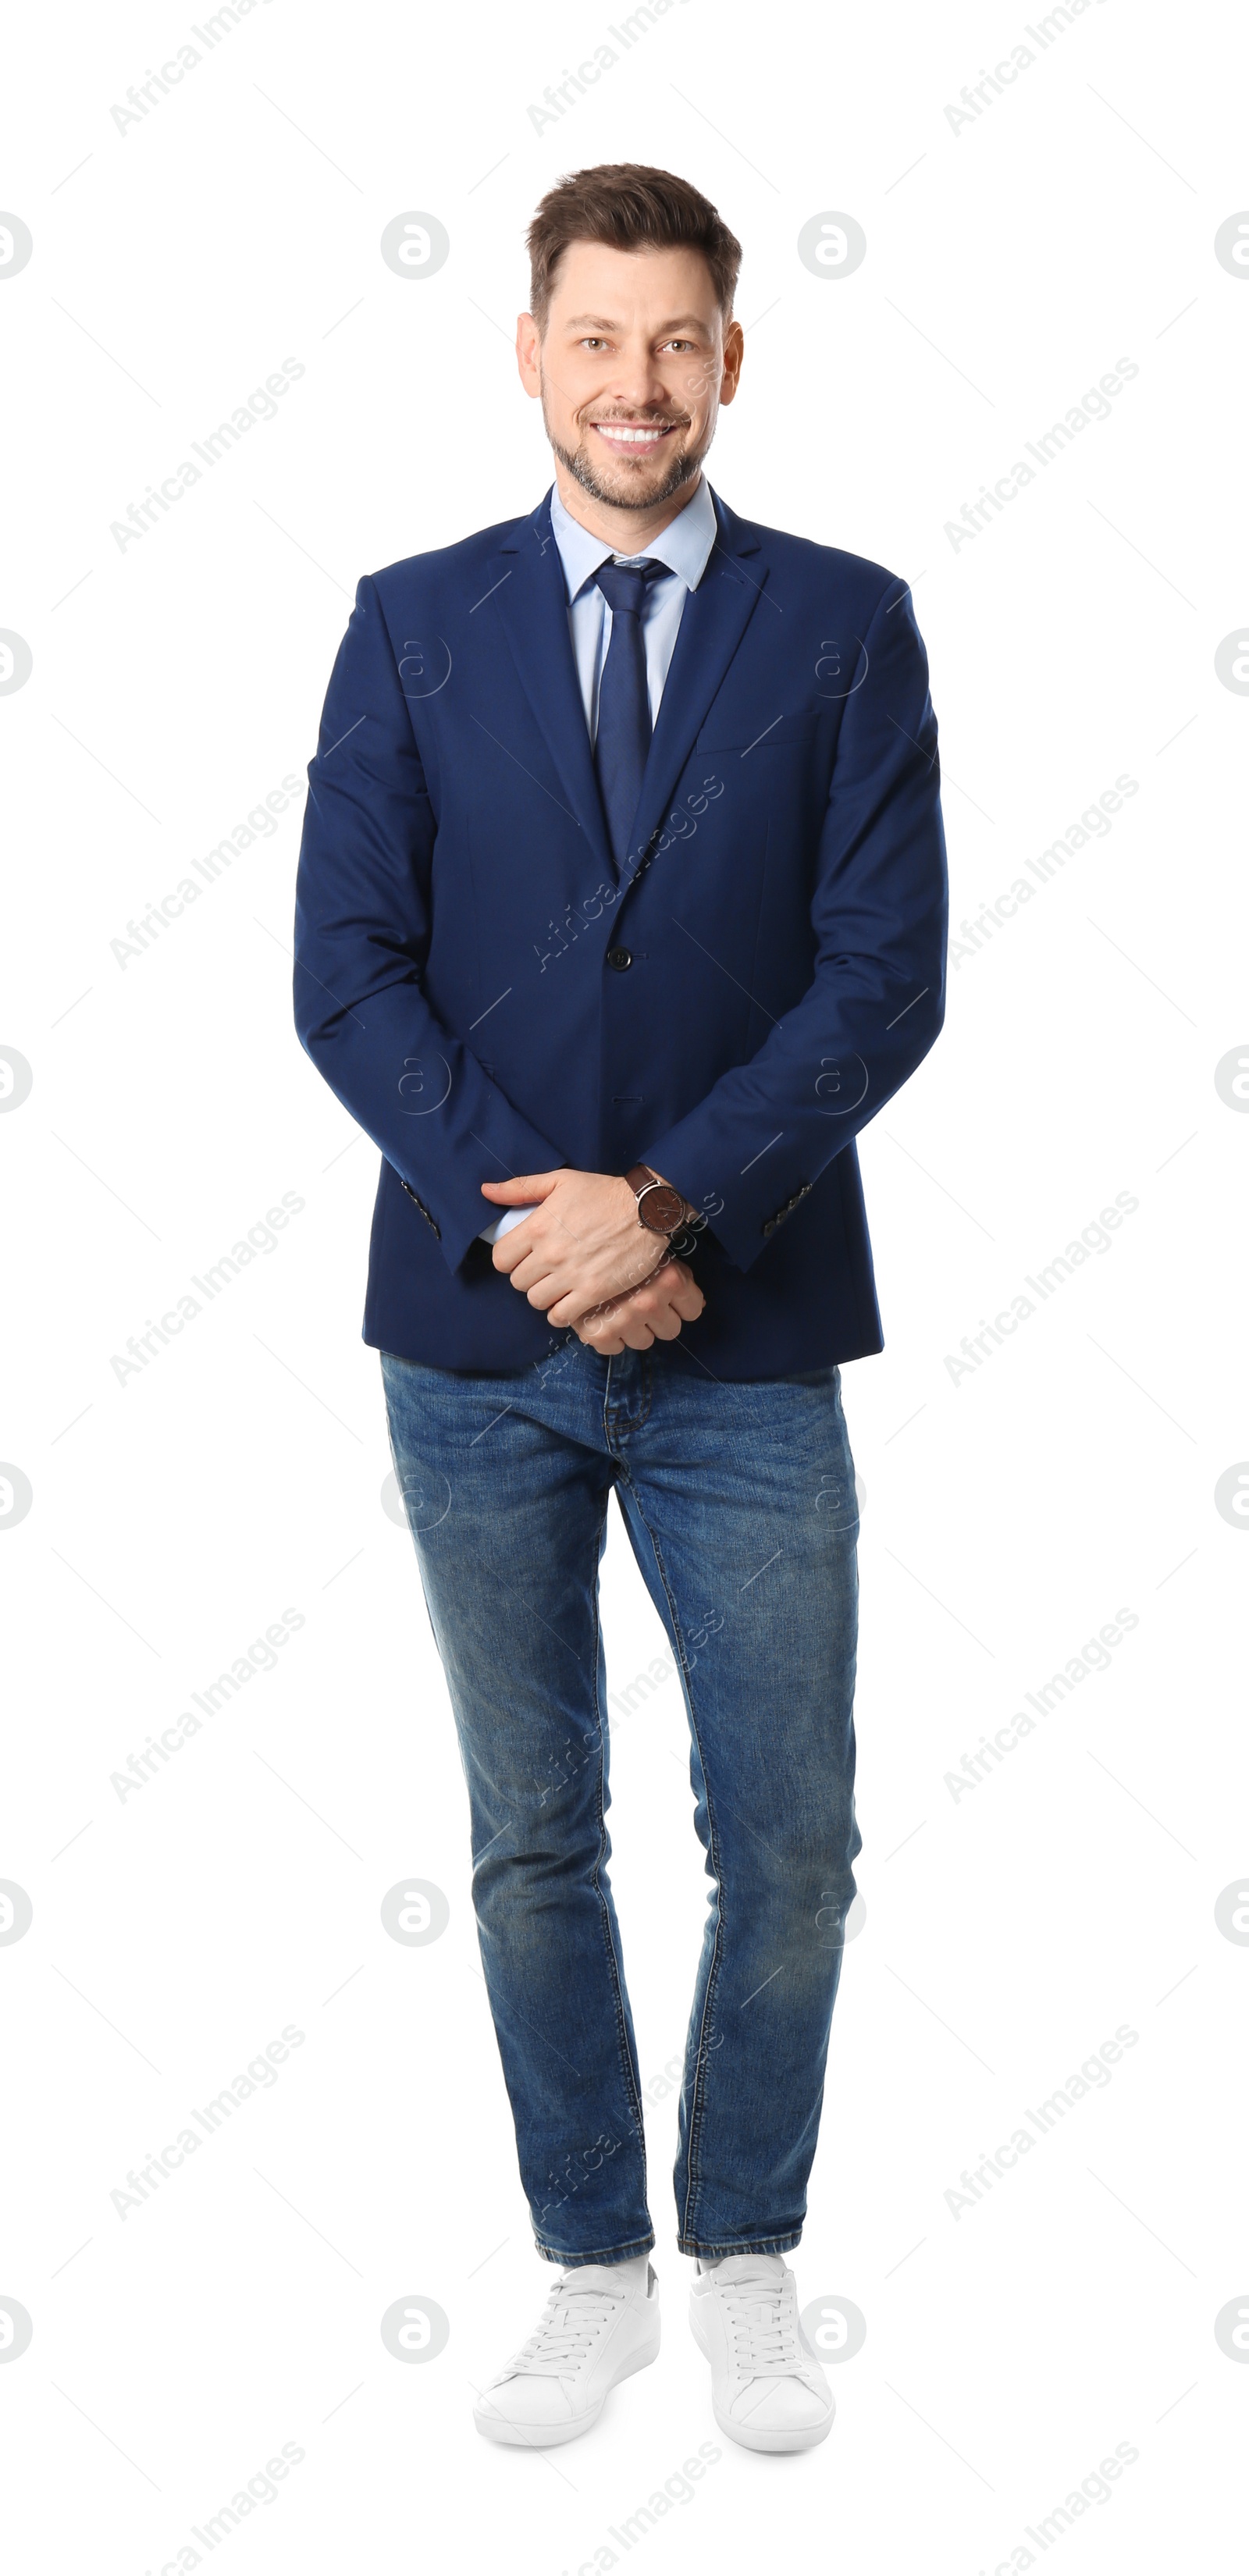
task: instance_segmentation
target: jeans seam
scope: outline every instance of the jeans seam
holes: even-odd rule
[[[682,2234],[678,2239],[678,2249],[681,2253],[696,2255],[711,2261],[739,2254],[762,2253],[782,2253],[791,2250],[801,2242],[802,2232],[800,2228],[778,2231],[767,2238],[754,2238],[712,2243],[705,2243]]]
[[[608,1363],[608,1377],[604,1397],[603,1420],[609,1454],[615,1455],[615,1442],[622,1432],[625,1437],[644,1426],[649,1417],[653,1401],[654,1383],[648,1352],[637,1354],[642,1364],[641,1368],[643,1401],[640,1410],[634,1415],[621,1415],[614,1410],[611,1393],[611,1358]]]
[[[692,1680],[692,1668],[688,1665],[682,1628],[659,1542],[649,1522],[628,1469],[622,1462],[622,1472],[627,1479],[639,1518],[647,1532],[671,1616],[681,1670],[685,1681],[691,1728],[699,1757],[707,1803],[709,1852],[716,1879],[717,1901],[716,1931],[700,2023],[694,2082],[691,2093],[688,2139],[688,2169],[684,2211],[681,2215],[679,2245],[687,2239],[692,2211],[701,2177],[698,2152],[705,2115],[704,2077],[707,2063],[703,2042],[721,1967],[724,1928],[724,1883],[710,1780],[699,1735]]]
[[[645,2135],[640,2093],[634,2079],[627,2041],[622,1990],[622,1963],[617,1959],[609,1914],[599,1877],[604,1857],[605,1817],[603,1796],[605,1763],[604,1721],[599,1695],[600,1604],[596,1554],[593,1593],[593,1627],[591,1657],[593,1706],[599,1745],[599,1764],[596,1788],[596,1801],[599,1835],[599,1851],[594,1870],[594,1884],[600,1907],[600,1917],[613,1989],[618,2046],[626,2093],[632,2105],[636,2143],[641,2160],[642,2200],[647,2198],[647,2164]],[[600,1548],[610,1507],[611,1492],[608,1488],[597,1535]]]
[[[535,2248],[543,2258],[573,2268],[596,2262],[617,2260],[624,2261],[651,2250],[656,2242],[653,2227],[647,2236],[629,2240],[625,2245],[565,2253],[558,2252],[535,2233]]]

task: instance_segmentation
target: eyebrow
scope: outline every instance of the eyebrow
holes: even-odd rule
[[[695,315],[684,315],[669,319],[659,326],[655,336],[663,337],[679,329],[693,329],[706,332],[707,326],[703,318]],[[575,329],[591,327],[597,330],[618,330],[622,327],[618,320],[588,314],[570,318],[565,327]]]

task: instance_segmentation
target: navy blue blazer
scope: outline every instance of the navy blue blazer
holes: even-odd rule
[[[629,858],[618,871],[611,854],[576,673],[548,495],[532,514],[365,576],[335,664],[310,777],[297,884],[294,982],[296,1029],[315,1066],[382,1153],[362,1336],[370,1346],[455,1370],[500,1371],[539,1361],[566,1338],[496,1270],[478,1232],[497,1212],[478,1184],[563,1165],[616,1174],[643,1160],[675,1184],[708,1219],[692,1263],[708,1302],[680,1344],[717,1377],[770,1378],[879,1352],[884,1346],[854,1138],[920,1064],[943,1024],[948,891],[927,661],[906,584],[872,562],[740,519],[715,497],[720,537],[684,612],[656,723]]]

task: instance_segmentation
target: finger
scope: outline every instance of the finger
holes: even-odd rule
[[[656,1294],[661,1295],[684,1315],[691,1317],[699,1312],[704,1302],[703,1292],[689,1270],[683,1264],[670,1263],[648,1285]]]
[[[694,1320],[706,1304],[705,1298],[690,1269],[684,1262],[674,1260],[667,1263],[648,1285],[658,1294],[662,1294],[685,1320]]]
[[[507,1234],[497,1239],[492,1249],[492,1261],[495,1269],[507,1275],[534,1250],[533,1237],[528,1233],[527,1223],[508,1230]]]
[[[586,1320],[587,1315],[597,1315],[597,1308],[585,1308],[583,1291],[580,1295],[568,1295],[545,1310],[552,1325],[561,1329],[576,1325]]]
[[[693,1320],[693,1316],[686,1314],[682,1308],[681,1293],[662,1297],[655,1294],[642,1310],[646,1320],[661,1338],[674,1338],[679,1334],[683,1322]]]
[[[652,1287],[656,1273],[646,1272],[635,1282],[630,1282],[613,1290],[607,1298],[598,1300],[594,1307],[586,1307],[581,1302],[585,1294],[584,1288],[565,1290],[556,1286],[555,1293],[558,1302],[551,1307],[551,1322],[560,1325],[572,1324],[601,1309],[621,1307],[642,1290]],[[526,1230],[522,1227],[515,1230],[521,1234]]]
[[[594,1336],[622,1334],[630,1323],[639,1322],[648,1328],[652,1320],[650,1310],[641,1303],[637,1295],[617,1295],[586,1310],[575,1320],[574,1329]]]
[[[587,1346],[613,1353],[624,1347],[613,1311],[605,1308],[594,1309],[577,1319],[573,1327],[579,1337]]]
[[[527,1229],[521,1225],[494,1247],[494,1267],[511,1278],[513,1286],[525,1291],[551,1272],[552,1264],[550,1256],[539,1251],[527,1237]]]
[[[652,1288],[630,1297],[616,1320],[616,1329],[624,1335],[632,1347],[650,1347],[632,1341],[632,1327],[648,1332],[654,1339],[668,1341],[676,1339],[681,1331],[682,1318],[669,1299],[660,1295]]]
[[[665,1291],[662,1284],[664,1273],[659,1281],[651,1281],[627,1298],[613,1302],[613,1310],[621,1316],[639,1314],[663,1339],[676,1338],[683,1322],[696,1320],[703,1310],[706,1301],[701,1290],[690,1276],[679,1280]]]
[[[576,1294],[570,1294],[551,1310],[551,1321],[561,1323],[571,1323],[578,1327],[598,1323],[609,1324],[631,1307],[636,1291],[617,1291],[611,1296],[585,1308],[580,1308]]]
[[[676,1277],[674,1266],[651,1278],[639,1289],[618,1293],[613,1297],[570,1317],[557,1304],[551,1311],[551,1321],[572,1321],[578,1330],[595,1322],[638,1316],[658,1331],[657,1317],[665,1319],[663,1338],[671,1338],[679,1331],[681,1320],[692,1320],[703,1304],[700,1291],[690,1281],[684,1294],[692,1293],[695,1302],[690,1315],[683,1317],[678,1307],[678,1293],[675,1288],[666,1296],[658,1283],[665,1276]],[[575,1302],[570,1298],[562,1302],[565,1308]]]
[[[526,1176],[514,1176],[508,1180],[483,1182],[480,1186],[483,1193],[500,1205],[524,1204],[531,1201],[536,1202],[548,1196],[560,1176],[556,1170],[545,1173]]]
[[[586,1346],[608,1356],[618,1355],[625,1347],[622,1337],[608,1325],[601,1322],[583,1331],[578,1328],[579,1337]]]

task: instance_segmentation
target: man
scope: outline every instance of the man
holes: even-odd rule
[[[833,2397],[800,2327],[788,2251],[800,2240],[859,1833],[853,1801],[857,1509],[838,1364],[883,1348],[854,1138],[922,1061],[943,1023],[947,887],[927,665],[905,585],[875,564],[737,518],[702,477],[720,406],[736,396],[744,341],[732,311],[740,248],[705,197],[671,174],[628,164],[582,171],[547,194],[531,227],[532,303],[516,334],[521,383],[542,405],[556,483],[532,514],[363,579],[327,695],[299,862],[295,992],[298,1033],[325,1079],[382,1150],[363,1337],[380,1352],[392,1447],[468,1777],[480,1948],[538,2252],[563,2270],[536,2331],[476,2406],[486,2437],[542,2447],[584,2432],[616,2382],[654,2359],[660,2340],[638,2062],[607,1865],[608,1750],[597,1575],[612,1490],[683,1679],[697,1828],[712,1883],[680,2096],[677,2245],[696,2260],[690,2308],[722,2430],[752,2449],[805,2449],[828,2434]],[[796,370],[787,443],[811,437]]]

